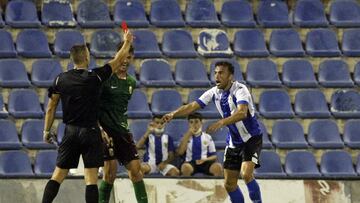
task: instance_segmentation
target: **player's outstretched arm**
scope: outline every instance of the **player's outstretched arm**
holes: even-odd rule
[[[52,94],[50,98],[49,99],[48,105],[46,110],[44,126],[43,137],[44,141],[48,143],[51,143],[51,139],[50,141],[51,135],[50,130],[54,120],[57,106],[60,99],[60,95],[58,94]]]
[[[116,71],[121,65],[127,56],[128,51],[129,53],[130,46],[132,43],[134,38],[132,34],[128,29],[124,34],[124,43],[121,49],[118,51],[113,59],[109,61],[109,65],[111,66],[112,72],[116,72]]]
[[[164,115],[162,119],[163,119],[164,122],[170,122],[173,118],[180,117],[188,115],[197,110],[201,108],[201,106],[195,101],[185,105],[184,105],[180,107],[176,110],[174,111]]]

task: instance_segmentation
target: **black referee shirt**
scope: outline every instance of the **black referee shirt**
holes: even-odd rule
[[[55,79],[52,87],[49,88],[49,98],[53,93],[60,94],[61,99],[63,111],[63,123],[68,124],[75,125],[81,127],[91,127],[97,125],[97,118],[98,102],[100,94],[100,88],[101,84],[111,76],[112,72],[110,65],[107,64],[102,67],[90,70],[84,69],[73,69],[63,73],[59,74]]]

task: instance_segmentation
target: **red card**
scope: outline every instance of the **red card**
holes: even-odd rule
[[[121,26],[121,27],[124,33],[125,32],[129,29],[128,28],[127,23],[124,21],[122,21]]]

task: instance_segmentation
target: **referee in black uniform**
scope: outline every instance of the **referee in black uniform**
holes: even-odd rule
[[[44,203],[52,202],[58,192],[60,185],[68,174],[70,168],[77,168],[80,156],[82,154],[85,168],[84,175],[86,186],[85,198],[87,203],[98,203],[98,189],[97,185],[98,175],[98,168],[103,165],[103,148],[100,130],[97,123],[97,112],[100,89],[101,84],[106,80],[120,67],[126,57],[133,39],[132,35],[129,31],[125,31],[124,36],[125,42],[114,58],[102,67],[93,69],[91,72],[87,70],[90,59],[90,54],[86,45],[76,45],[70,50],[71,58],[75,65],[73,70],[62,73],[55,78],[53,86],[49,88],[49,96],[50,98],[45,117],[44,140],[50,144],[52,138],[50,131],[59,99],[61,99],[63,110],[63,121],[66,125],[65,130],[65,134],[59,147],[58,152],[56,167],[51,178],[48,182],[45,188],[42,201]]]

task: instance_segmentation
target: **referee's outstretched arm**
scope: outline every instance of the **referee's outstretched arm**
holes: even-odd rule
[[[120,50],[118,51],[113,59],[109,61],[109,66],[110,64],[113,74],[119,68],[126,58],[130,48],[130,44],[131,45],[133,41],[133,37],[132,33],[128,30],[124,33],[124,43]]]

